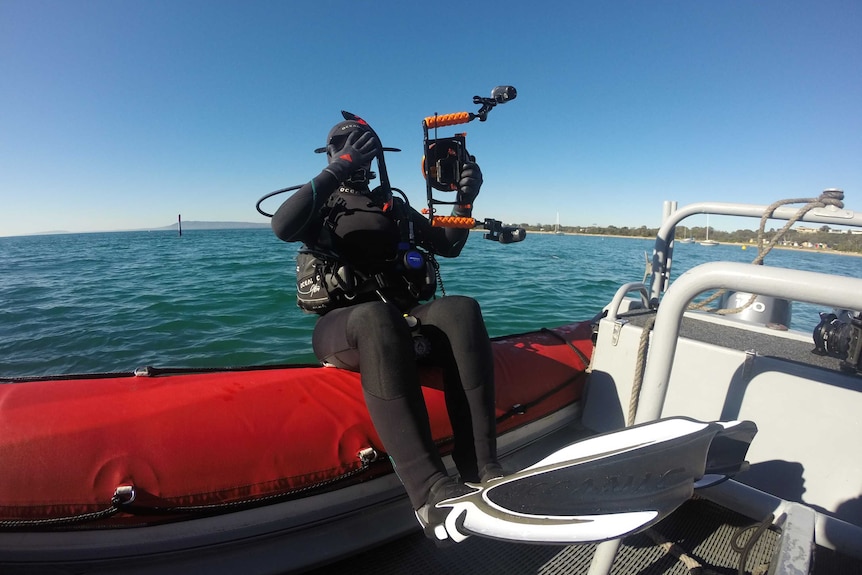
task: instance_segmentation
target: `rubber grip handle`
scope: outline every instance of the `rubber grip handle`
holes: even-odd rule
[[[435,128],[461,124],[467,123],[472,120],[471,114],[467,112],[461,112],[457,113],[453,113],[427,117],[423,120],[428,128]]]
[[[476,226],[476,220],[471,217],[447,216],[433,216],[431,223],[433,227],[440,227],[457,228],[470,229]]]

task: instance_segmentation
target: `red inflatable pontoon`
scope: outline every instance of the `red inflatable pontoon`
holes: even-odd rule
[[[60,527],[75,530],[147,525],[222,513],[323,493],[392,472],[365,408],[358,374],[333,368],[301,366],[189,372],[149,369],[145,375],[83,376],[9,382],[0,386],[0,468],[0,529],[18,531]],[[592,347],[590,324],[582,323],[494,340],[498,427],[500,434],[541,418],[579,400]],[[429,368],[421,374],[434,437],[446,454],[452,434],[444,402],[440,374]]]

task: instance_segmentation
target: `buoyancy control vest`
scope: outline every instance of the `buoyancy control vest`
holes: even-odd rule
[[[437,282],[437,263],[433,255],[416,245],[409,208],[400,198],[382,197],[378,194],[360,194],[342,187],[338,192],[332,194],[321,211],[322,223],[320,235],[315,245],[306,245],[298,251],[296,269],[297,305],[306,312],[324,314],[331,310],[367,301],[381,300],[393,303],[403,310],[434,296]],[[368,230],[349,224],[351,216],[361,223],[364,218],[373,222],[377,229]],[[371,257],[366,259],[354,252],[353,257],[345,257],[343,251],[362,252],[364,246],[370,248]],[[367,241],[371,246],[354,245],[357,241]]]

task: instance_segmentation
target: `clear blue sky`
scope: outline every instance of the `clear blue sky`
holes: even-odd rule
[[[74,232],[156,227],[172,224],[180,212],[185,220],[267,221],[253,209],[257,198],[270,191],[309,180],[323,167],[324,157],[313,153],[345,108],[369,120],[385,144],[405,151],[386,156],[391,179],[417,206],[425,200],[420,168],[423,116],[476,109],[471,100],[501,83],[516,86],[519,99],[494,110],[486,123],[467,124],[468,145],[486,175],[476,214],[510,222],[553,223],[558,211],[563,225],[658,226],[663,199],[686,203],[704,200],[770,202],[782,198],[815,196],[829,186],[845,189],[848,208],[862,210],[862,3],[858,0],[549,2],[263,1],[169,0],[0,0],[0,236],[62,230]],[[715,228],[756,227],[756,222],[722,223],[713,218]]]

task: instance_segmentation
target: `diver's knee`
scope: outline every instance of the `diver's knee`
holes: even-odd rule
[[[458,296],[456,304],[460,314],[464,316],[481,317],[482,313],[478,301],[470,297],[464,296]]]
[[[405,323],[402,316],[395,307],[382,302],[369,302],[356,305],[352,312],[347,324],[347,331],[354,337],[363,339],[371,338],[396,331]]]
[[[465,296],[446,296],[448,297],[438,299],[433,302],[434,308],[428,319],[433,323],[442,327],[451,324],[457,327],[482,321],[482,313],[479,304],[475,299]]]
[[[412,340],[409,328],[401,312],[394,306],[381,302],[369,302],[356,305],[356,310],[351,314],[346,327],[348,342],[354,347],[360,350],[360,355],[365,359],[371,356],[379,356],[389,354],[403,355],[412,352]]]

